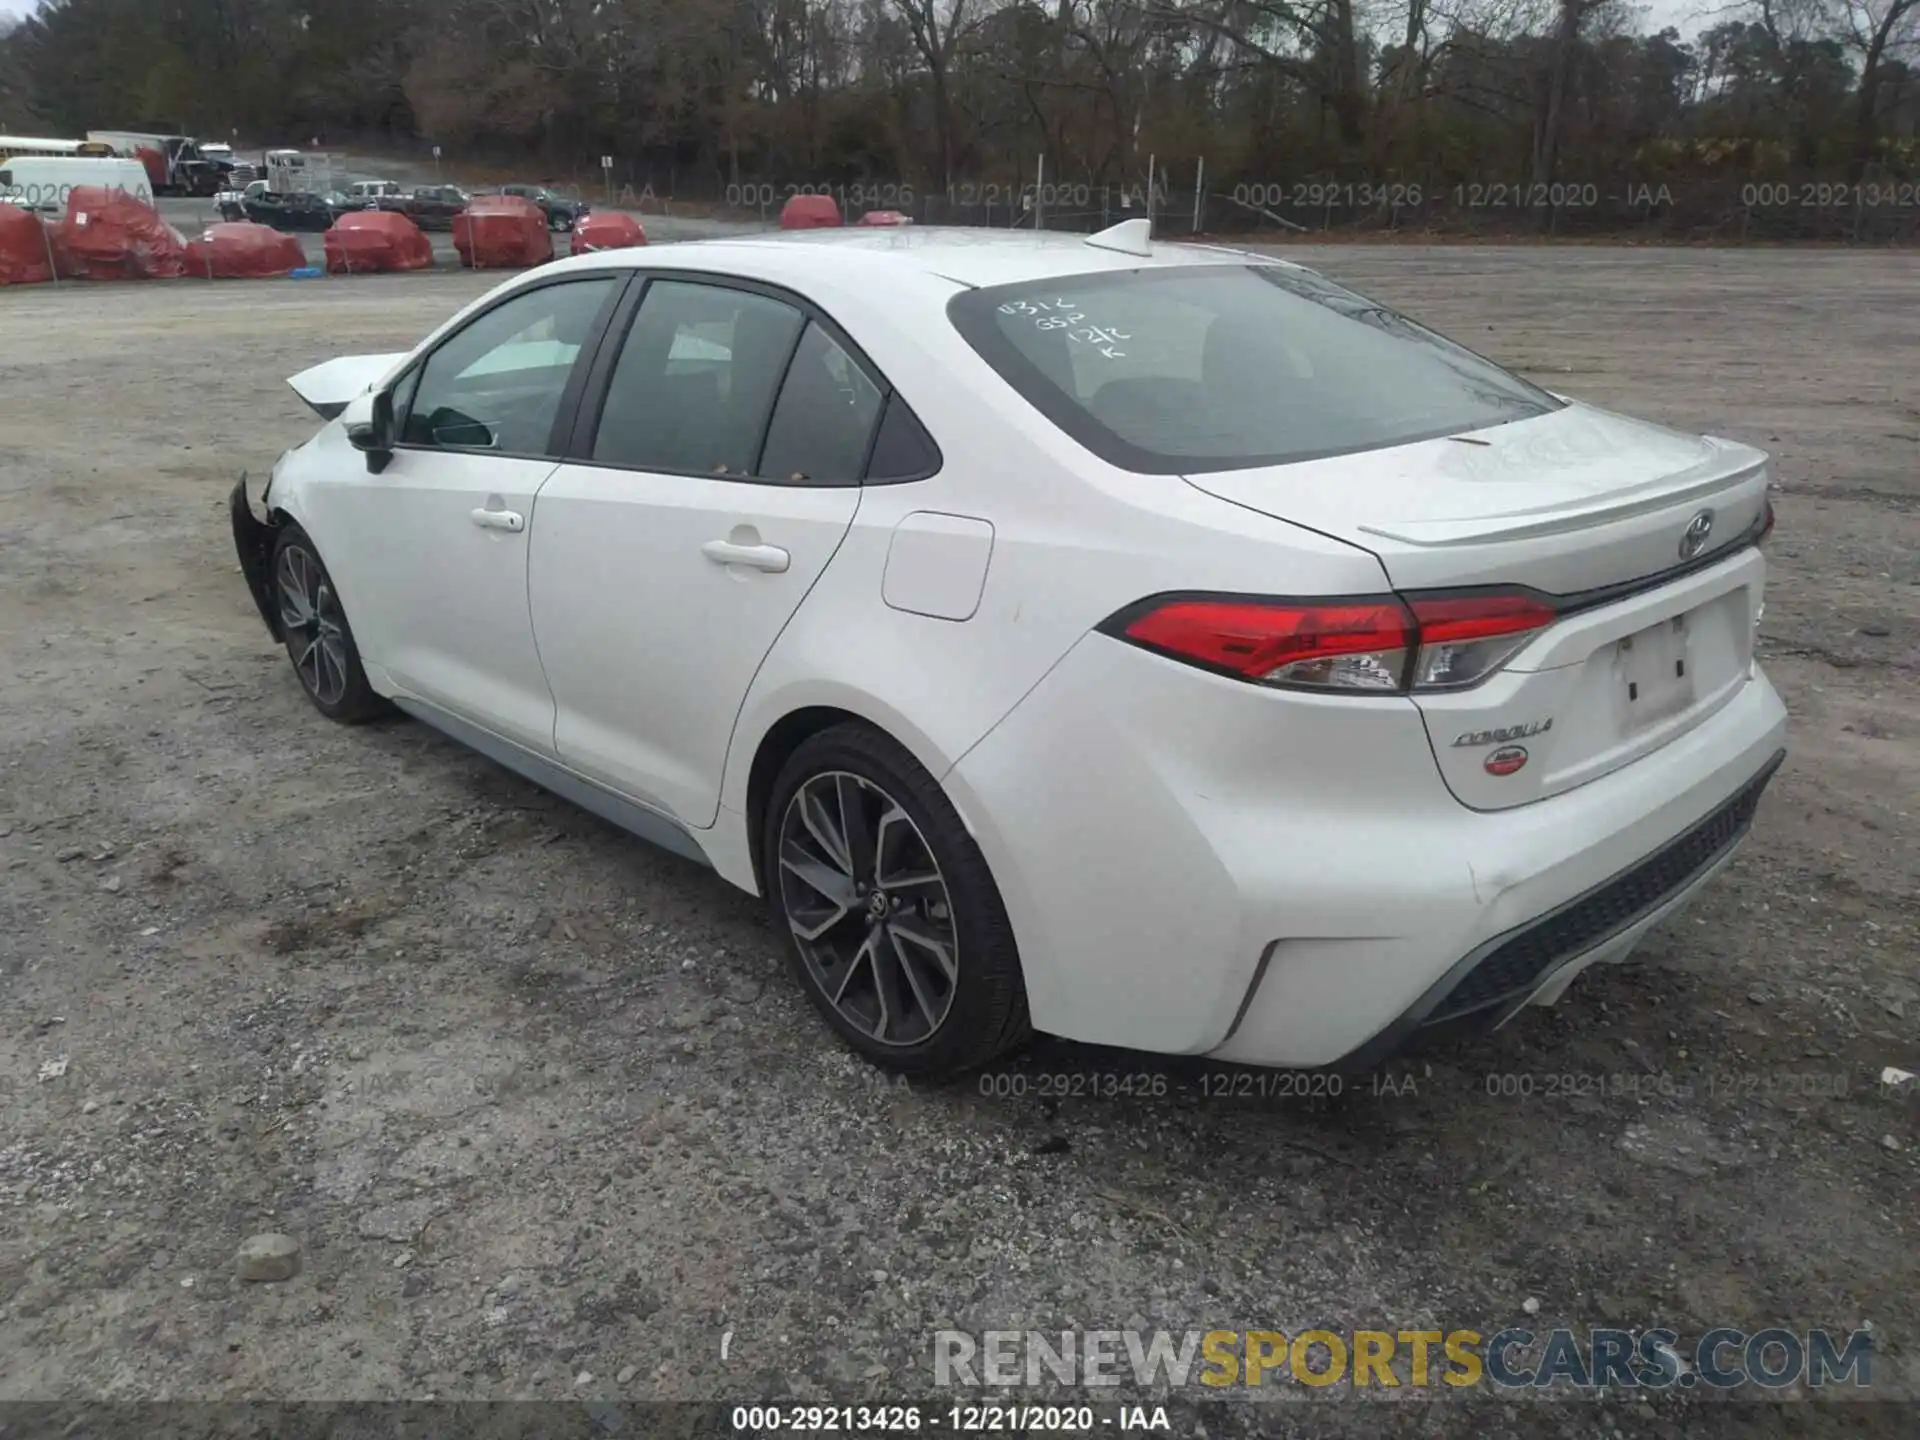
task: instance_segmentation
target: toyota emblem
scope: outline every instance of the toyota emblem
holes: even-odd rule
[[[1682,560],[1689,560],[1696,557],[1705,549],[1713,529],[1714,513],[1710,508],[1701,511],[1693,517],[1683,533],[1679,546],[1679,555]]]

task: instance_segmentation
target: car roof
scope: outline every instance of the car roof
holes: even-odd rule
[[[722,268],[727,253],[734,252],[761,270],[785,250],[805,269],[826,252],[851,259],[857,254],[862,268],[906,270],[976,288],[1100,272],[1176,266],[1270,264],[1295,269],[1305,268],[1271,255],[1222,246],[1152,241],[1144,254],[1090,244],[1096,237],[1067,232],[1002,230],[958,227],[854,227],[764,232],[684,243],[685,252],[699,251],[697,269]],[[660,247],[601,253],[598,258],[640,267],[662,264]]]

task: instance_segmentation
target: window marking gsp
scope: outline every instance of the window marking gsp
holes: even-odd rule
[[[998,307],[1000,313],[1007,316],[1036,317],[1035,328],[1042,331],[1069,330],[1068,340],[1090,347],[1108,359],[1126,358],[1126,352],[1115,347],[1121,342],[1130,341],[1134,336],[1115,327],[1091,324],[1077,330],[1071,327],[1083,325],[1088,319],[1075,301],[1056,298],[1050,301],[1018,300],[1004,303]]]

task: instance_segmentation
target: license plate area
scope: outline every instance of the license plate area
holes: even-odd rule
[[[1691,643],[1695,612],[1688,611],[1616,641],[1614,660],[1616,708],[1621,718],[1621,733],[1632,734],[1687,709],[1696,700],[1698,676]]]

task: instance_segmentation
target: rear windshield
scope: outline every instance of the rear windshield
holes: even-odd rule
[[[1196,473],[1277,464],[1368,450],[1501,425],[1561,408],[1554,397],[1403,316],[1311,273],[1268,264],[1123,271],[973,290],[952,300],[949,315],[966,339],[1016,390],[1080,443],[1111,463],[1146,473]]]

